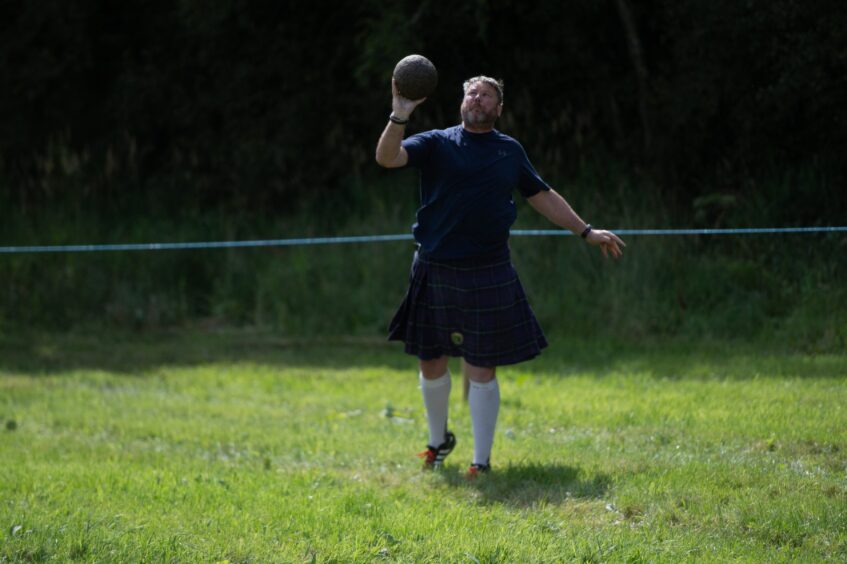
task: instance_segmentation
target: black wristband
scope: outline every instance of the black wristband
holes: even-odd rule
[[[407,119],[403,119],[396,117],[393,113],[389,115],[389,120],[393,123],[401,125],[405,125],[410,121]]]
[[[581,234],[581,238],[586,239],[588,235],[592,230],[592,226],[590,224],[586,224],[586,228],[584,230]]]

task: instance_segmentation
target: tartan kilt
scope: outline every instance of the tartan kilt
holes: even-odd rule
[[[534,314],[506,249],[504,253],[491,257],[444,261],[433,260],[420,251],[416,253],[412,265],[407,293],[389,327],[389,340],[404,341],[406,353],[417,356],[422,360],[431,360],[445,355],[462,357],[473,366],[492,367],[518,363],[536,357],[548,343]]]

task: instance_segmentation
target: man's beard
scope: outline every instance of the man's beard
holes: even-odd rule
[[[496,113],[492,112],[488,113],[480,108],[462,108],[460,113],[463,121],[463,123],[476,127],[492,127],[496,121],[497,117]]]

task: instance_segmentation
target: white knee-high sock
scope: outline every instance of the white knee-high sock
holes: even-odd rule
[[[429,446],[438,447],[444,442],[447,426],[449,399],[451,388],[451,378],[449,370],[438,379],[426,379],[421,372],[420,377],[420,383],[429,426]]]
[[[496,378],[486,383],[471,381],[469,390],[468,399],[473,427],[474,441],[474,464],[488,464],[492,448],[500,401],[500,394],[498,382]]]

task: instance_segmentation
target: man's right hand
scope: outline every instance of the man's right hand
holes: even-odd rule
[[[416,100],[410,100],[400,95],[397,87],[396,80],[392,77],[392,112],[394,116],[400,119],[408,119],[411,114],[417,106],[425,101],[426,97]]]

